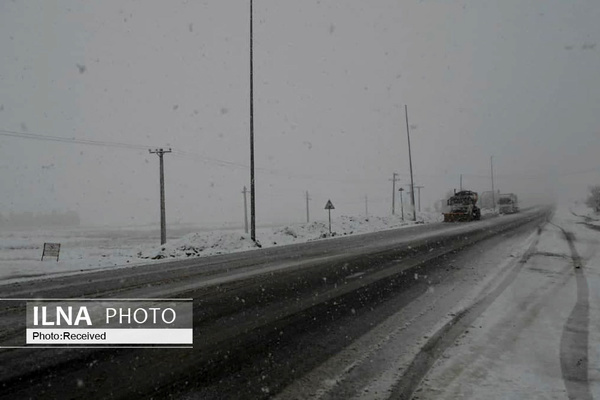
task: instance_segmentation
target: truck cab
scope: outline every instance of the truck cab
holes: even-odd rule
[[[454,195],[447,200],[447,205],[450,209],[449,212],[444,213],[444,222],[469,221],[481,219],[481,211],[477,206],[478,194],[472,191],[464,190],[455,193]]]
[[[499,213],[502,214],[510,214],[515,213],[519,211],[517,196],[511,192],[507,194],[500,194],[498,201]]]

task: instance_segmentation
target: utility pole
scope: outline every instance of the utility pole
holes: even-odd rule
[[[368,217],[368,197],[369,196],[365,195],[365,215],[367,219]]]
[[[493,173],[493,156],[490,157],[491,172],[491,176],[492,194],[492,199],[493,209],[495,212],[496,207],[495,202],[494,180]]]
[[[247,198],[246,196],[248,192],[246,186],[244,186],[242,191],[244,200],[244,211],[245,233],[248,233],[248,223],[247,204]]]
[[[403,204],[403,193],[404,189],[402,187],[399,189],[401,201],[401,216],[403,221],[404,221]]]
[[[253,91],[253,1],[250,0],[250,174],[251,182],[250,180],[251,220],[251,239],[256,243],[255,204],[255,188],[254,165],[254,114]]]
[[[460,175],[460,191],[462,191],[462,179],[463,175],[461,173]]]
[[[409,197],[409,199],[411,195],[411,191],[409,190],[408,189],[407,194]],[[416,214],[416,207],[417,206],[413,207],[413,214]],[[405,185],[409,188],[410,188],[410,183],[409,185]]]
[[[409,127],[408,116],[407,105],[405,105],[406,126],[407,132],[408,144],[409,156],[409,160],[411,179],[411,202],[413,209],[413,219],[416,223],[417,219],[415,210],[414,187],[413,175],[412,162],[411,152],[410,137],[410,132]]]
[[[166,243],[166,221],[165,200],[164,177],[164,166],[163,155],[172,151],[170,148],[166,150],[160,148],[153,150],[149,150],[149,153],[153,154],[157,154],[159,156],[160,172],[160,203],[161,225],[161,245]]]
[[[418,199],[418,210],[420,213],[421,209],[420,204],[421,204],[420,199],[420,189],[424,188],[424,186],[414,186],[415,189],[417,189]]]
[[[310,222],[309,215],[309,200],[311,200],[309,196],[309,194],[307,190],[306,192],[306,222],[308,223]]]
[[[395,215],[395,185],[396,181],[398,181],[400,180],[396,178],[398,174],[398,173],[393,172],[393,177],[391,180],[393,184],[392,197],[392,215]]]

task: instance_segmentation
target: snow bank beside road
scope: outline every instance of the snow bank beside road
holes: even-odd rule
[[[185,227],[170,227],[168,234],[169,242],[164,246],[153,245],[158,240],[159,234],[156,228],[151,229],[130,227],[122,229],[110,228],[84,228],[29,230],[6,230],[0,232],[0,281],[4,283],[102,269],[116,268],[174,259],[221,254],[250,250],[258,248],[249,235],[240,230],[223,230],[201,231],[187,226]],[[268,247],[310,241],[330,236],[327,222],[318,221],[307,224],[296,224],[275,228],[258,228],[257,235],[262,247]],[[412,226],[414,222],[404,221],[398,216],[364,218],[343,216],[332,220],[332,236],[339,236]],[[40,260],[44,241],[61,243],[60,257],[58,262],[55,258],[47,258]],[[438,213],[419,213],[419,222],[434,222],[442,219]]]
[[[294,224],[279,228],[271,228],[259,229],[257,235],[261,247],[267,247],[305,242],[335,236],[340,236],[373,232],[390,229],[412,226],[415,222],[403,220],[398,216],[381,217],[373,216],[369,218],[342,216],[332,220],[332,233],[330,234],[327,222],[318,221],[302,224]],[[225,232],[215,231],[211,232],[193,233],[165,245],[145,248],[140,251],[139,258],[146,259],[182,258],[188,257],[205,256],[249,250],[259,247],[251,240],[250,235],[242,232]],[[440,222],[443,218],[439,213],[420,213],[417,223]]]

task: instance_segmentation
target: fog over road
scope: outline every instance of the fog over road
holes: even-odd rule
[[[488,218],[478,222],[455,224],[434,224],[238,253],[0,286],[3,298],[66,298],[81,297],[116,298],[177,297],[194,299],[194,349],[0,349],[0,398],[53,398],[70,397],[93,398],[272,398],[409,398],[438,357],[511,287],[531,260],[531,251],[546,231],[551,213],[547,208],[535,208],[514,215]],[[18,318],[19,308],[1,309],[1,345],[23,343],[25,323]],[[561,351],[567,364],[571,353],[569,338]]]

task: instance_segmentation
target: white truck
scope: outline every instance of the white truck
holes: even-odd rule
[[[507,214],[516,213],[519,211],[518,202],[517,196],[513,193],[506,194],[500,194],[498,200],[499,214]]]

